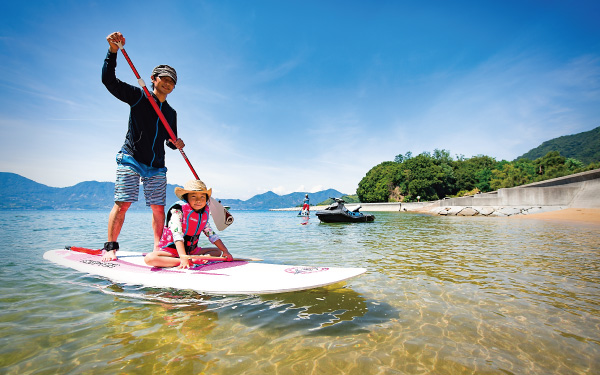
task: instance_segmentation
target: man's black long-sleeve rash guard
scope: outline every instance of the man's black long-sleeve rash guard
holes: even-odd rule
[[[110,93],[120,100],[130,105],[130,113],[127,133],[123,147],[124,151],[132,156],[139,162],[157,168],[165,168],[165,153],[164,144],[170,137],[168,133],[145,94],[143,89],[121,81],[116,78],[117,53],[113,53],[109,51],[104,61],[102,72],[102,81]],[[177,134],[177,118],[176,111],[165,101],[161,103],[153,93],[150,93],[158,105],[175,135]],[[166,145],[173,149],[177,148],[168,141]]]

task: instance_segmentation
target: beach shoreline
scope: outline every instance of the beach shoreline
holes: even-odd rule
[[[576,223],[582,223],[596,225],[600,225],[600,208],[566,208],[566,209],[537,213],[526,215],[516,215],[511,217],[522,219],[533,219],[551,221],[558,221]]]
[[[534,219],[550,221],[558,221],[576,223],[583,223],[595,225],[600,225],[600,208],[572,208],[553,209],[536,213],[503,215],[495,217],[507,217],[525,219]],[[371,212],[383,211],[392,212],[400,212],[396,207],[398,203],[391,203],[385,204],[381,203],[379,208],[373,209],[370,204],[361,204],[367,207],[360,211]],[[425,213],[426,214],[441,215],[438,211],[426,206],[424,207],[415,207],[409,210],[405,209],[401,212]],[[270,211],[299,211],[300,207],[293,208],[271,209]],[[313,213],[326,207],[327,206],[311,206],[310,212]],[[463,214],[458,216],[480,216],[473,213],[467,215]],[[457,207],[458,210],[465,207]],[[487,214],[483,216],[494,216]],[[505,209],[511,210],[510,207]]]

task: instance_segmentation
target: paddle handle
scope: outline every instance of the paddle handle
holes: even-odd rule
[[[148,90],[144,81],[140,76],[137,70],[130,59],[121,42],[116,42],[123,55],[131,68],[138,81],[138,82],[143,89],[149,101],[169,134],[174,145],[176,141],[176,137],[170,126],[167,121],[160,109]],[[200,180],[195,170],[191,164],[185,153],[182,149],[179,149],[180,152],[193,174],[196,180]]]

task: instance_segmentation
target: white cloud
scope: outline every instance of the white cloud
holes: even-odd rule
[[[496,56],[464,76],[456,77],[434,96],[425,110],[417,117],[405,120],[397,132],[398,137],[409,132],[424,149],[410,148],[415,153],[441,148],[450,150],[452,154],[463,154],[468,157],[479,154],[483,154],[502,159],[511,160],[547,140],[559,136],[588,130],[596,126],[600,110],[598,106],[600,67],[598,59],[578,58],[561,65],[544,62],[544,56],[522,56],[518,59]]]

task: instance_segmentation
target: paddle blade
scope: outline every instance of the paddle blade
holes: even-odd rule
[[[210,213],[216,226],[219,231],[223,231],[230,225],[233,223],[234,219],[227,209],[224,208],[223,205],[213,198],[211,197],[208,203],[209,207]]]

